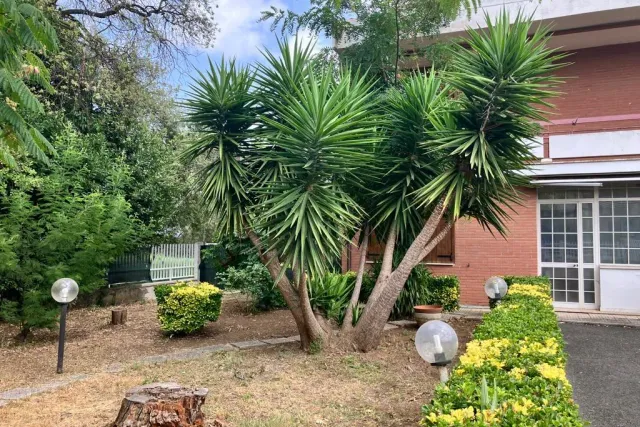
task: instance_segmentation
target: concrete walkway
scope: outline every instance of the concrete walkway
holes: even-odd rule
[[[640,328],[640,315],[632,315],[601,312],[582,312],[556,311],[559,322],[599,325],[605,325],[628,326]],[[489,311],[489,307],[466,306],[455,312],[448,315],[454,317],[463,317],[475,319],[481,319],[483,315]],[[640,426],[639,420],[638,426]]]
[[[561,327],[567,344],[566,349],[569,354],[567,369],[568,377],[574,388],[574,397],[584,418],[592,423],[591,427],[631,427],[640,426],[640,329],[616,326],[601,326],[586,324],[564,323]]]

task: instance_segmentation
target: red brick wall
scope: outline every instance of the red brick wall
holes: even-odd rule
[[[506,240],[498,235],[492,236],[490,232],[486,231],[474,220],[461,219],[456,223],[455,244],[455,260],[454,265],[441,266],[430,264],[429,268],[436,274],[448,275],[453,274],[459,277],[461,285],[461,303],[468,305],[487,305],[488,301],[483,288],[485,280],[493,275],[532,275],[537,274],[537,237],[536,214],[536,191],[531,189],[523,190],[525,198],[522,205],[512,217],[518,219],[508,223],[509,234]],[[346,253],[342,258],[343,271],[352,270],[357,270],[359,257],[358,247],[351,246],[350,261]]]
[[[508,223],[509,233],[506,240],[498,235],[494,236],[488,231],[484,231],[480,225],[474,220],[461,219],[456,223],[455,250],[455,264],[451,266],[442,266],[430,265],[429,268],[436,274],[453,274],[458,276],[461,286],[461,304],[472,305],[487,305],[488,301],[483,288],[485,280],[494,275],[537,275],[537,236],[536,213],[536,190],[524,190],[525,198],[522,206],[517,208],[517,214],[513,214],[514,221]]]
[[[559,89],[564,94],[550,101],[557,107],[552,120],[640,114],[640,53],[640,43],[625,44],[584,49],[575,52],[565,60],[572,64],[553,73],[566,80]],[[612,130],[640,128],[640,120],[617,121],[580,124],[579,119],[577,125],[556,125],[548,128],[551,134],[558,133]]]
[[[640,43],[584,49],[576,52],[566,60],[574,63],[555,74],[566,77],[566,82],[560,89],[564,94],[552,101],[558,108],[551,120],[636,114],[640,113]],[[456,274],[461,281],[461,304],[484,305],[488,303],[483,288],[484,280],[493,275],[530,275],[537,274],[536,190],[527,190],[524,206],[518,208],[513,221],[508,224],[509,234],[506,240],[499,236],[492,236],[488,231],[484,231],[475,221],[461,220],[456,224],[455,245],[455,262],[453,266],[429,266],[435,274]],[[585,132],[640,128],[640,120],[628,120],[572,125],[559,125],[547,127],[549,133]],[[343,269],[357,269],[359,254],[357,248],[352,248],[349,267],[346,254],[343,258]]]

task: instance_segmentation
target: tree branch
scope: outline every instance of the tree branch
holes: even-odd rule
[[[357,275],[351,298],[346,310],[342,326],[342,330],[348,330],[352,328],[353,313],[353,309],[357,306],[360,296],[367,256],[370,230],[368,223],[363,230],[364,234],[362,242],[359,248],[360,256]]]

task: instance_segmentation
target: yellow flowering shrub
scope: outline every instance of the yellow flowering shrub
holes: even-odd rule
[[[466,351],[460,358],[458,366],[454,368],[449,381],[437,387],[434,400],[423,408],[424,417],[420,424],[424,426],[499,426],[503,427],[522,426],[546,426],[581,427],[585,425],[572,398],[572,388],[566,376],[565,365],[564,341],[552,306],[548,281],[541,278],[536,278],[524,283],[511,283],[508,294],[496,308],[484,316],[483,322],[474,330],[474,339],[467,344]],[[480,390],[484,378],[489,396],[497,396],[498,406],[488,405]]]
[[[463,367],[467,365],[480,366],[484,363],[487,362],[495,366],[500,367],[501,363],[499,359],[501,349],[509,345],[510,341],[506,339],[491,339],[487,340],[475,340],[467,344],[466,353],[460,356],[460,363]]]
[[[185,334],[192,333],[202,328],[209,321],[217,321],[221,309],[222,291],[217,287],[205,282],[201,283],[191,282],[190,283],[171,286],[158,302],[158,317],[163,331],[170,333],[181,333]]]

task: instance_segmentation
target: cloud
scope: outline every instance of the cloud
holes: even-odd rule
[[[219,0],[215,13],[215,20],[219,27],[213,47],[205,50],[210,53],[223,54],[230,57],[234,56],[241,60],[251,59],[259,55],[259,50],[265,45],[270,45],[276,39],[270,29],[270,22],[258,22],[262,11],[266,10],[273,6],[284,9],[286,5],[275,0]]]
[[[332,41],[325,37],[318,37],[310,32],[309,30],[299,30],[298,35],[299,42],[302,46],[306,46],[309,43],[315,42],[313,50],[314,54],[318,53],[324,48],[332,46]],[[288,43],[293,44],[293,39]]]

